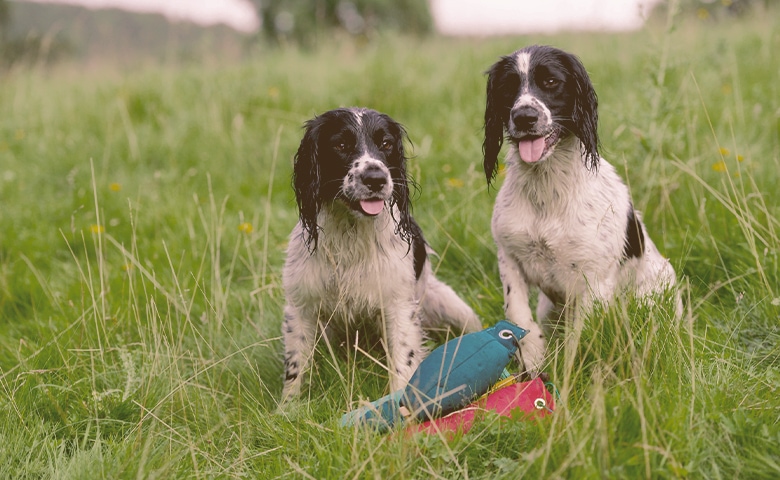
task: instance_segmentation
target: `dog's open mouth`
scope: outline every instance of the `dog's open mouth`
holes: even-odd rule
[[[351,202],[352,208],[368,216],[375,216],[381,213],[384,208],[385,204],[384,200],[380,198],[373,198],[369,199],[365,199],[353,201]]]
[[[546,157],[546,154],[557,144],[559,137],[558,129],[552,129],[550,132],[543,136],[528,135],[521,138],[517,141],[520,158],[527,163],[535,163]]]

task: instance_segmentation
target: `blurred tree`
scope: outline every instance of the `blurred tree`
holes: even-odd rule
[[[6,0],[0,0],[0,42],[5,41],[7,34],[7,30],[10,18],[10,11],[8,3]]]
[[[252,0],[262,21],[262,31],[264,36],[276,42],[292,42],[307,45],[314,44],[318,36],[330,30],[337,29],[354,36],[369,37],[377,31],[383,29],[390,29],[417,34],[425,34],[431,30],[432,24],[427,2],[419,0]]]
[[[32,64],[37,63],[50,63],[71,53],[72,47],[68,41],[55,35],[43,35],[34,31],[29,31],[20,33],[11,31],[14,22],[13,13],[18,4],[14,5],[6,0],[0,0],[0,69],[7,68],[18,63],[23,62]]]

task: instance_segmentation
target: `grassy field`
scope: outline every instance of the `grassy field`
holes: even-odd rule
[[[0,78],[0,478],[702,478],[780,478],[780,202],[778,187],[780,164],[780,16],[776,10],[759,17],[714,23],[680,20],[624,35],[569,35],[471,41],[387,37],[362,45],[333,38],[316,51],[267,50],[240,64],[145,66],[132,71],[67,65],[51,69],[20,69]],[[486,188],[480,162],[485,69],[500,56],[528,43],[550,43],[578,54],[590,71],[599,96],[603,153],[625,176],[656,244],[678,270],[687,309],[682,322],[673,322],[671,301],[645,308],[629,298],[589,317],[581,336],[562,333],[547,370],[561,394],[555,414],[544,420],[502,423],[491,418],[450,442],[436,436],[383,435],[338,427],[338,418],[360,400],[381,397],[387,384],[381,368],[363,354],[319,352],[318,368],[301,401],[279,413],[282,368],[280,276],[287,236],[297,219],[290,183],[291,165],[305,119],[336,106],[369,105],[405,123],[415,148],[410,170],[420,187],[413,212],[439,256],[435,268],[490,323],[501,318],[502,298],[489,222],[495,190]]]

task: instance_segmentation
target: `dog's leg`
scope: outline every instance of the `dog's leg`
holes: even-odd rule
[[[498,262],[500,275],[504,291],[504,310],[507,319],[529,332],[520,342],[521,351],[526,372],[533,377],[537,376],[541,371],[545,350],[545,337],[539,324],[534,322],[529,304],[529,292],[528,285],[518,264],[507,256],[499,245],[498,250]]]
[[[538,297],[538,301],[536,311],[536,316],[537,320],[540,324],[544,324],[548,319],[552,317],[555,306],[556,306],[554,302],[547,297],[544,293],[540,291]]]
[[[309,320],[304,318],[298,309],[290,305],[286,305],[284,309],[284,320],[282,326],[282,333],[285,351],[284,362],[284,384],[282,396],[282,401],[284,402],[300,394],[303,377],[313,354],[317,325],[316,320]]]
[[[608,308],[612,303],[615,297],[618,287],[617,283],[618,273],[617,272],[604,275],[601,279],[594,278],[590,279],[584,288],[583,293],[574,297],[576,304],[576,312],[584,317],[591,313],[598,302],[604,308]]]
[[[564,305],[556,303],[547,297],[543,292],[539,291],[536,312],[536,317],[537,321],[542,327],[543,332],[546,338],[548,339],[552,338],[553,334],[558,327],[562,317]]]
[[[430,329],[439,326],[451,327],[458,333],[467,333],[479,331],[482,327],[479,319],[472,309],[455,293],[451,287],[437,279],[431,274],[426,277],[425,290],[420,294],[423,319],[423,324],[426,329]]]
[[[396,308],[387,308],[384,313],[386,325],[388,356],[388,366],[390,377],[390,391],[396,391],[405,387],[414,372],[422,359],[423,354],[422,345],[423,337],[421,324],[418,311],[414,302],[410,302],[405,305],[393,306]]]

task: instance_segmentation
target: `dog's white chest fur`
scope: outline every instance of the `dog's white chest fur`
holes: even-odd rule
[[[625,238],[626,214],[623,210],[628,203],[628,192],[624,185],[609,178],[617,175],[611,165],[602,161],[597,173],[590,172],[575,162],[580,162],[578,157],[569,165],[562,162],[541,164],[531,167],[521,164],[510,154],[507,164],[507,178],[498,195],[492,225],[494,238],[522,269],[527,281],[538,286],[552,299],[565,302],[567,293],[583,293],[588,288],[598,290],[603,278],[613,278],[619,266]]]
[[[291,248],[302,251],[289,252],[284,281],[285,289],[295,304],[317,306],[319,310],[332,314],[331,320],[346,322],[379,314],[383,306],[399,298],[413,299],[414,275],[409,245],[395,235],[390,235],[384,230],[395,228],[388,212],[383,212],[379,218],[369,220],[352,218],[350,213],[344,211],[342,215],[322,215],[322,227],[325,234],[316,252],[310,255],[300,243],[292,244]],[[297,227],[292,235],[300,234]],[[408,264],[403,268],[399,268],[399,264]],[[335,208],[344,208],[336,203]]]

